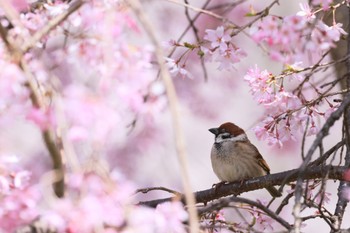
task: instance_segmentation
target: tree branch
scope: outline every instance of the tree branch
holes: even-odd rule
[[[238,195],[242,193],[255,190],[264,188],[269,186],[278,185],[283,184],[281,183],[296,181],[299,177],[299,169],[294,169],[287,171],[283,172],[255,178],[243,181],[225,184],[219,187],[196,192],[194,194],[197,203],[203,203],[205,204],[209,202],[226,196],[233,195]],[[328,174],[328,179],[343,180],[343,174],[347,168],[342,166],[324,166],[322,167],[313,167],[306,170],[303,174],[303,179],[314,179],[323,178]],[[172,200],[172,196],[171,198],[166,198],[153,200],[149,201],[139,202],[138,205],[144,205],[152,207],[156,207],[158,204]],[[181,195],[181,201],[185,203],[184,195]]]
[[[343,114],[350,104],[350,94],[347,94],[341,104],[336,111],[334,111],[326,121],[321,130],[317,133],[316,138],[309,149],[306,155],[305,159],[298,170],[298,174],[299,173],[295,190],[295,203],[293,209],[293,214],[295,219],[294,228],[296,233],[300,232],[301,222],[300,211],[301,213],[301,200],[303,192],[302,182],[305,178],[304,175],[309,164],[315,151],[319,146],[322,142],[324,138],[328,135],[330,129],[334,124]]]

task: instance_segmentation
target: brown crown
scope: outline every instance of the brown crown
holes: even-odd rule
[[[219,132],[227,132],[234,136],[237,136],[245,133],[243,129],[234,124],[230,122],[227,122],[219,126]]]

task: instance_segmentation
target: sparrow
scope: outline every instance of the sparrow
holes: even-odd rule
[[[218,127],[209,129],[209,131],[215,135],[215,141],[212,147],[211,154],[211,161],[213,170],[217,177],[223,182],[228,182],[241,181],[245,179],[262,176],[270,174],[270,169],[266,162],[256,147],[251,143],[243,129],[230,122],[226,122]],[[275,187],[271,186],[266,188],[269,193],[274,197],[279,197],[282,195]]]

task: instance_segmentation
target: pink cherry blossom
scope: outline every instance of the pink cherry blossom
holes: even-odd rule
[[[295,14],[298,16],[306,17],[308,22],[309,22],[313,21],[316,17],[314,13],[312,11],[309,5],[310,4],[304,3],[300,3],[299,5],[301,9],[301,11],[300,11]]]
[[[24,10],[28,8],[28,4],[27,0],[12,0],[10,1],[13,7],[19,12]]]
[[[307,135],[308,136],[317,134],[319,130],[315,124],[314,122],[308,130]]]
[[[219,70],[223,70],[224,69],[229,70],[232,68],[233,64],[240,62],[242,58],[246,56],[246,54],[243,50],[239,48],[236,49],[229,47],[225,50],[224,51],[220,51],[220,55],[216,57],[216,59],[215,61],[219,62],[219,66],[218,68]]]
[[[219,26],[216,30],[207,29],[206,32],[206,36],[205,34],[204,39],[210,42],[211,42],[211,47],[214,49],[218,47],[220,49],[218,50],[224,51],[226,50],[228,46],[227,43],[230,42],[231,38],[228,32],[226,30],[226,33],[223,26]]]
[[[36,108],[32,108],[27,114],[26,119],[33,122],[35,124],[42,130],[47,130],[50,126],[54,126],[55,123],[53,117],[52,110],[50,109],[46,110],[45,112],[41,109]]]
[[[186,232],[182,224],[183,221],[187,220],[188,216],[187,212],[185,211],[184,210],[182,204],[179,202],[166,202],[166,203],[158,205],[155,212],[156,216],[156,221],[157,227],[159,232],[163,232],[167,231],[177,233],[182,233]]]
[[[265,17],[260,23],[251,29],[252,38],[258,43],[265,44],[269,47],[269,54],[272,59],[288,64],[307,60],[305,50],[315,55],[315,59],[321,55],[320,50],[325,51],[335,46],[335,42],[340,39],[341,35],[345,35],[341,24],[334,23],[331,27],[327,26],[323,21],[316,19],[309,6],[302,3],[300,6],[302,10],[295,15],[286,16],[282,19],[272,16]]]
[[[265,103],[272,102],[273,98],[274,89],[271,81],[273,77],[272,74],[265,70],[261,71],[255,64],[255,68],[250,68],[247,73],[244,77],[244,80],[248,82],[248,83],[251,88],[250,90],[252,94],[254,99],[258,101],[260,103]]]
[[[7,166],[9,167],[0,168],[0,199],[1,203],[0,208],[0,230],[4,230],[7,232],[12,232],[18,227],[24,224],[28,224],[32,221],[39,216],[39,212],[38,205],[41,196],[37,187],[33,186],[29,183],[30,176],[30,172],[23,170],[17,171],[11,166]],[[2,165],[0,162],[0,166]]]
[[[217,212],[215,218],[217,220],[222,221],[226,221],[224,214],[224,212],[225,211],[221,210]]]
[[[185,64],[180,65],[179,62],[180,61],[176,61],[173,59],[169,58],[165,58],[167,63],[167,65],[169,68],[170,73],[174,76],[178,76],[178,75],[182,77],[182,78],[189,77],[187,78],[191,78],[193,77],[185,68]]]

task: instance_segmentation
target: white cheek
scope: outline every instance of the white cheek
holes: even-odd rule
[[[245,134],[241,134],[237,136],[229,138],[223,138],[224,134],[220,134],[215,138],[215,142],[218,143],[230,141],[234,142],[239,141],[243,141],[247,140],[247,135]]]

